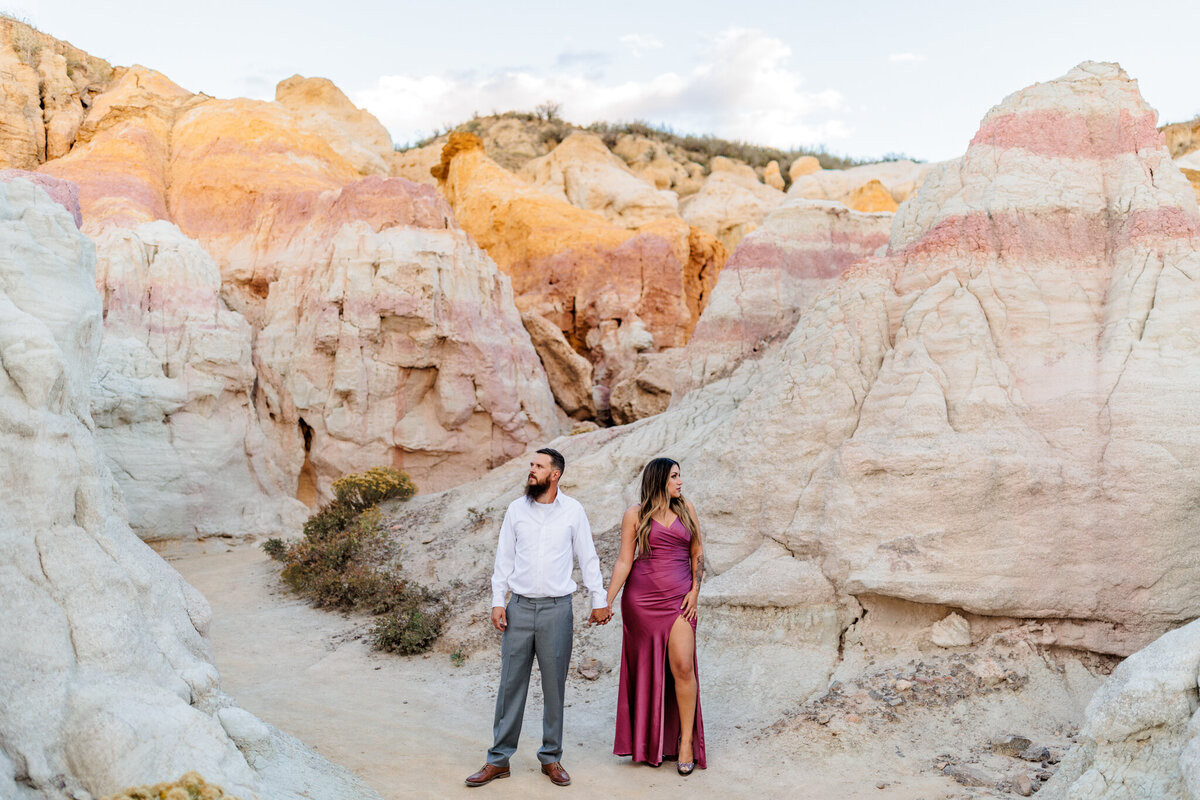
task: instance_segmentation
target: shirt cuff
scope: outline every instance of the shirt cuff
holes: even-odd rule
[[[600,594],[593,594],[592,598],[593,606],[593,610],[598,609],[605,608],[608,606],[606,593],[602,593]]]
[[[494,592],[492,599],[492,607],[506,607],[505,597],[506,593],[495,594]]]

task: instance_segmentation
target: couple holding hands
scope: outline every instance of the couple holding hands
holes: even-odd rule
[[[538,659],[543,691],[543,740],[538,756],[543,772],[555,785],[568,786],[572,780],[561,764],[564,694],[573,641],[572,594],[577,587],[571,577],[573,559],[577,559],[593,605],[589,623],[608,624],[614,598],[624,588],[621,604],[623,640],[613,753],[656,766],[674,758],[681,776],[706,766],[696,667],[696,609],[703,568],[701,543],[695,509],[682,495],[681,467],[672,459],[656,458],[647,464],[642,475],[640,504],[628,508],[622,519],[620,549],[606,593],[588,519],[580,503],[557,490],[566,462],[558,451],[544,447],[532,458],[524,496],[509,504],[500,532],[492,581],[492,624],[503,634],[501,672],[494,718],[494,743],[482,768],[464,781],[473,788],[510,775],[509,760],[517,747],[534,656]]]

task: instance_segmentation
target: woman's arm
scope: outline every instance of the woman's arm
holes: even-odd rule
[[[685,498],[685,502],[697,527],[695,533],[690,542],[690,554],[692,574],[692,589],[685,597],[681,607],[681,614],[690,621],[696,619],[699,592],[703,577],[703,548],[700,533],[697,513],[691,502]]]
[[[636,544],[636,529],[639,512],[638,505],[628,508],[622,519],[621,544],[609,584],[607,600],[610,611],[616,598],[627,578],[632,566]]]

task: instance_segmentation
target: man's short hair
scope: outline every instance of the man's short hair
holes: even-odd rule
[[[552,469],[557,471],[563,473],[565,469],[565,459],[561,453],[551,448],[543,448],[536,451],[539,454],[544,454],[550,457]]]

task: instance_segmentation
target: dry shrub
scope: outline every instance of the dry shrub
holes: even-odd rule
[[[151,786],[133,787],[103,798],[101,800],[239,800],[234,796],[225,794],[221,787],[209,784],[196,772],[187,772],[174,783],[162,783]]]
[[[319,510],[304,525],[303,538],[288,545],[279,540],[269,540],[263,547],[285,565],[280,576],[292,590],[312,600],[314,606],[382,615],[372,632],[376,648],[408,655],[425,651],[436,641],[446,618],[446,603],[421,584],[404,579],[389,550],[387,538],[382,529],[382,515],[376,503],[391,499],[408,500],[417,490],[406,474],[390,468],[376,468],[363,473],[345,476],[332,484],[336,499]]]

